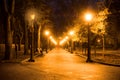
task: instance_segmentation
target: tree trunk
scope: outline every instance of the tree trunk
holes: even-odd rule
[[[41,24],[38,29],[38,47],[40,50],[41,44],[40,39],[41,35],[40,37],[41,33],[40,35],[41,31]]]
[[[94,55],[96,58],[96,43],[95,41],[94,48]]]
[[[118,38],[114,38],[114,49],[117,50],[118,48]]]
[[[12,33],[10,23],[11,16],[9,14],[6,19],[6,32],[5,45],[5,55],[4,59],[9,60],[10,58],[11,60],[13,56],[12,51]]]
[[[28,54],[28,25],[29,24],[25,23],[25,27],[24,30],[25,28],[25,32],[24,39],[25,37],[24,49],[24,55]]]
[[[18,50],[21,51],[21,40],[19,35],[19,41],[18,46]]]
[[[7,1],[8,0],[2,0],[3,4],[4,11],[3,9],[4,14],[3,14],[5,17],[5,22],[4,27],[6,28],[5,31],[6,31],[5,36],[5,54],[4,59],[8,60],[13,58],[12,49],[12,29],[11,25],[12,27],[11,22],[13,16],[15,3],[15,0],[11,0],[10,6],[8,6]],[[9,7],[9,8],[8,9],[8,7]]]

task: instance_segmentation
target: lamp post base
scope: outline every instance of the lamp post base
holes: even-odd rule
[[[28,62],[35,62],[35,60],[31,59],[29,59]]]
[[[86,62],[90,63],[93,62],[91,59],[87,59]]]
[[[73,51],[70,52],[73,53]]]

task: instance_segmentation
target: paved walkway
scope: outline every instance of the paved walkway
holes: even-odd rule
[[[109,66],[103,65],[96,63],[86,63],[86,62],[85,58],[80,57],[75,54],[71,54],[70,52],[66,51],[63,49],[54,49],[50,51],[46,55],[42,57],[40,56],[35,57],[35,62],[31,62],[17,63],[0,63],[0,79],[3,80],[120,80],[120,75],[119,77],[120,71],[119,67]]]
[[[103,56],[100,55],[102,55],[102,51],[97,51],[97,55],[96,56],[92,56],[92,60],[96,61],[95,62],[104,64],[116,66],[120,66],[120,50],[116,51],[112,51],[108,50],[110,51],[105,51],[105,52],[104,56],[105,54],[104,58]],[[15,57],[11,60],[2,60],[3,58],[3,52],[1,56],[0,54],[0,62],[13,62],[18,63],[23,62],[29,59],[30,58],[30,54],[26,55],[23,54],[23,51],[18,51],[18,53],[17,57]],[[82,57],[84,57],[84,59],[86,59],[86,55],[82,55],[82,52],[77,50],[78,51],[73,52],[76,54]],[[41,55],[39,53],[35,53],[37,54],[35,56]]]

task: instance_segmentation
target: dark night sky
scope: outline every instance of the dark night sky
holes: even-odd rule
[[[54,28],[56,32],[57,30],[57,34],[62,34],[62,32],[66,30],[66,26],[70,25],[71,22],[72,24],[72,18],[74,15],[73,11],[72,10],[73,5],[72,4],[72,0],[52,0],[50,3],[50,4],[52,7],[53,11],[52,16],[52,20],[54,24]]]
[[[62,31],[66,30],[65,29],[65,25],[67,25],[66,18],[69,14],[67,14],[67,11],[70,6],[71,8],[70,4],[71,6],[71,2],[70,1],[72,0],[53,0],[53,2],[52,0],[50,4],[52,7],[53,11],[52,18],[53,16],[52,20],[54,23],[55,31],[57,31],[59,35]],[[61,4],[60,5],[60,3],[61,3]],[[69,8],[69,10],[70,10],[70,9]],[[65,12],[65,10],[66,10],[66,11]],[[71,13],[71,15],[72,15],[72,14]],[[66,16],[65,17],[65,15],[66,15]]]
[[[71,26],[73,24],[73,20],[75,20],[77,16],[76,15],[77,11],[78,13],[79,11],[84,5],[84,4],[88,4],[86,5],[91,4],[93,5],[96,0],[50,0],[49,4],[52,8],[53,13],[52,14],[52,20],[54,24],[54,28],[58,35],[61,34],[61,36],[63,32],[67,32],[66,31],[67,26]]]

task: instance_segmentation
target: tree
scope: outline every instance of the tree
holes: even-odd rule
[[[26,50],[27,50],[28,40],[28,33],[27,33],[31,25],[30,15],[33,14],[35,14],[35,21],[34,19],[35,24],[34,27],[35,25],[34,33],[35,31],[34,35],[35,33],[35,40],[38,40],[34,42],[35,44],[35,49],[40,48],[40,43],[41,45],[39,38],[40,40],[41,34],[41,33],[45,27],[52,28],[45,25],[47,25],[52,22],[50,20],[50,15],[51,11],[50,13],[51,10],[48,4],[50,2],[46,2],[50,0],[33,0],[35,1],[31,0],[26,0],[26,2],[24,2],[22,8],[26,9],[22,11],[24,12],[21,14],[26,14],[24,15],[25,19],[25,22],[27,26],[25,28],[25,55],[27,53]],[[44,41],[43,39],[42,41]]]
[[[17,45],[18,43],[18,48],[19,52],[21,49],[21,45],[23,37],[23,30],[21,26],[20,20],[16,18],[15,23],[14,27],[15,25],[14,30],[14,41]]]
[[[11,59],[13,57],[12,50],[12,33],[13,33],[12,29],[13,25],[12,26],[13,18],[14,10],[15,0],[7,0],[9,1],[5,0],[2,0],[3,5],[2,3],[3,7],[3,9],[4,21],[5,33],[6,31],[5,36],[5,54],[4,59]]]
[[[113,40],[112,44],[113,44],[114,47],[112,48],[117,49],[119,48],[119,37],[120,31],[119,33],[120,27],[119,28],[120,22],[120,14],[119,16],[120,12],[119,14],[120,7],[119,3],[120,5],[120,1],[118,0],[116,0],[112,2],[109,8],[109,12],[112,14],[109,14],[107,19],[106,19],[108,23],[106,30],[107,28],[107,32],[109,36],[109,38]]]

